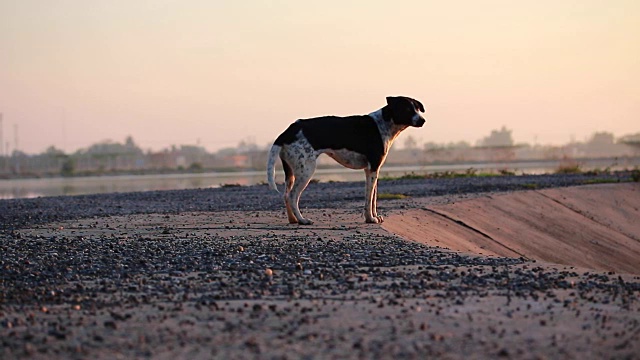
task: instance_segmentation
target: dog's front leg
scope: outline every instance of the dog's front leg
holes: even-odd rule
[[[367,223],[380,223],[384,220],[382,217],[377,215],[376,203],[377,193],[377,186],[378,172],[365,169],[366,184],[365,195],[365,219]]]
[[[378,218],[379,222],[383,222],[383,217],[378,215],[377,212],[377,198],[378,194],[377,190],[378,186],[378,179],[376,176],[376,179],[373,185],[372,208],[372,213],[373,217]]]

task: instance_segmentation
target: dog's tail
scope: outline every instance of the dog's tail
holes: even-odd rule
[[[278,192],[278,190],[275,181],[275,163],[280,153],[281,146],[274,144],[271,148],[269,154],[267,164],[267,177],[269,188]]]

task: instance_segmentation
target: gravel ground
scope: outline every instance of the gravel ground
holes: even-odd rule
[[[280,198],[265,186],[11,200],[0,201],[0,358],[396,358],[623,358],[640,359],[640,279],[637,275],[606,273],[508,258],[469,256],[402,240],[374,225],[362,223],[363,183],[312,184],[303,195],[301,206],[317,223],[309,227],[287,225]],[[385,181],[380,184],[379,193],[400,193],[411,196],[406,200],[380,201],[381,213],[411,206],[414,198],[445,203],[491,192],[565,186],[607,181],[628,181],[629,173],[597,176],[563,175]]]

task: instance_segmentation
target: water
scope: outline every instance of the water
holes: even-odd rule
[[[126,175],[112,176],[100,176],[65,178],[18,179],[6,180],[0,180],[0,199],[27,198],[50,196],[91,194],[102,193],[203,188],[214,188],[228,184],[251,185],[267,182],[265,171],[247,171],[245,172],[216,172],[193,174]],[[496,171],[503,169],[508,169],[517,173],[537,174],[553,172],[559,165],[559,161],[537,161],[531,162],[469,164],[460,164],[417,166],[383,166],[380,175],[384,177],[396,177],[412,173],[420,175],[431,173],[448,171],[461,172],[471,168],[481,172]],[[334,168],[332,169],[317,169],[313,179],[323,182],[336,181],[364,181],[363,170],[352,170],[344,168]],[[610,161],[603,165],[593,161],[587,164],[581,163],[582,169],[597,168],[604,168],[611,165]],[[281,170],[276,170],[276,182],[283,183],[283,174]]]

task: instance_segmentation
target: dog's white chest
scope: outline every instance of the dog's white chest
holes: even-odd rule
[[[368,166],[368,162],[366,156],[357,152],[345,149],[333,150],[335,149],[327,149],[319,151],[326,154],[335,160],[342,165],[348,168],[355,169],[363,169]]]

